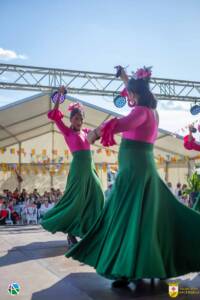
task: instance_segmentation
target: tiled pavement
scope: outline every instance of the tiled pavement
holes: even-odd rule
[[[120,300],[118,299],[127,300],[131,299],[146,300],[159,299],[164,300],[171,299],[168,294],[168,287],[166,283],[157,280],[153,287],[147,279],[136,288],[132,283],[129,288],[121,289],[111,289],[111,282],[97,275],[93,268],[89,267],[71,259],[65,259],[64,254],[67,250],[66,235],[59,233],[53,235],[45,231],[38,225],[30,225],[28,226],[12,226],[0,227],[0,300],[16,299],[25,300]],[[199,290],[199,295],[180,295],[175,299],[200,300],[200,276],[194,273],[178,278],[181,287],[185,287],[196,288],[197,293]],[[8,294],[8,285],[13,282],[18,282],[21,288],[19,295],[13,297]]]

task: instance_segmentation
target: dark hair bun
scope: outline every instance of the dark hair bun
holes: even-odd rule
[[[138,105],[141,106],[145,106],[154,109],[157,107],[157,101],[152,93],[151,94],[149,83],[149,78],[141,79],[137,79],[131,78],[128,82],[127,87],[128,91],[136,94],[139,96],[138,99]]]

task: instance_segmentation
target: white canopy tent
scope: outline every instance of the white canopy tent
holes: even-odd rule
[[[56,127],[47,117],[47,113],[52,107],[52,103],[48,94],[38,94],[38,95],[18,101],[6,106],[0,108],[0,164],[19,164],[19,172],[23,171],[23,166],[49,165],[49,169],[55,165],[69,164],[71,157],[70,155],[66,157],[66,151],[67,147],[63,138]],[[197,153],[193,151],[188,151],[184,149],[183,142],[181,137],[173,137],[171,133],[160,129],[154,152],[157,159],[160,162],[158,166],[161,176],[167,180],[174,181],[178,180],[185,181],[187,175],[192,167],[192,163],[196,157]],[[84,106],[85,110],[85,126],[91,128],[95,128],[104,121],[114,116],[121,116],[113,112],[73,97],[68,96],[67,100],[59,107],[65,113],[64,122],[69,123],[69,117],[66,108],[70,102],[77,101],[81,102]],[[92,147],[95,163],[101,166],[106,164],[113,165],[117,163],[118,146],[120,142],[120,135],[116,137],[117,145],[108,150],[103,149],[99,141]],[[51,186],[57,184],[61,181],[55,172],[53,176],[50,173],[50,182],[42,184],[42,186],[47,185]],[[0,189],[5,188],[5,181],[9,181],[5,172],[1,173]],[[105,170],[100,174],[105,188],[107,180]],[[44,164],[41,163],[42,151],[44,156],[50,159]],[[41,180],[43,181],[45,177],[45,171],[39,180],[41,186]],[[18,155],[13,155],[12,149],[18,150]],[[164,161],[162,157],[170,157],[170,161]],[[62,187],[66,180],[66,174],[64,175]],[[36,153],[33,156],[31,153],[34,148]],[[58,156],[57,152],[59,153],[60,161],[57,161]],[[37,178],[34,184],[38,186]],[[24,180],[23,185],[29,184]],[[25,176],[28,178],[28,171]],[[173,173],[179,174],[176,177]],[[36,171],[34,175],[38,175]],[[33,184],[33,177],[31,181]]]

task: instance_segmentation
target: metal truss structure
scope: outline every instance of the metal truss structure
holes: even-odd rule
[[[6,64],[0,64],[0,89],[8,89],[28,91],[38,91],[49,92],[61,85],[65,85],[67,87],[69,94],[76,94],[89,95],[113,97],[117,95],[123,86],[121,80],[116,78],[114,74],[94,72],[61,69],[53,68],[37,67],[20,65]],[[151,91],[154,93],[158,100],[167,100],[200,103],[200,82],[194,81],[180,80],[152,77],[150,83]]]

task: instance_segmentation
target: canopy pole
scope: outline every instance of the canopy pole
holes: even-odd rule
[[[169,178],[169,163],[167,160],[165,163],[165,181],[168,182]]]
[[[55,141],[55,132],[53,129],[52,134],[52,158],[53,166],[55,162],[54,161],[55,156],[54,155]],[[50,185],[52,189],[54,185],[54,174],[53,176],[52,172],[50,172]]]
[[[19,144],[19,175],[21,178],[21,154],[22,150],[21,146],[21,142],[19,142],[18,146]],[[21,191],[21,180],[18,180],[18,187],[20,193]]]
[[[190,177],[192,173],[192,168],[190,158],[188,161],[188,177]]]

